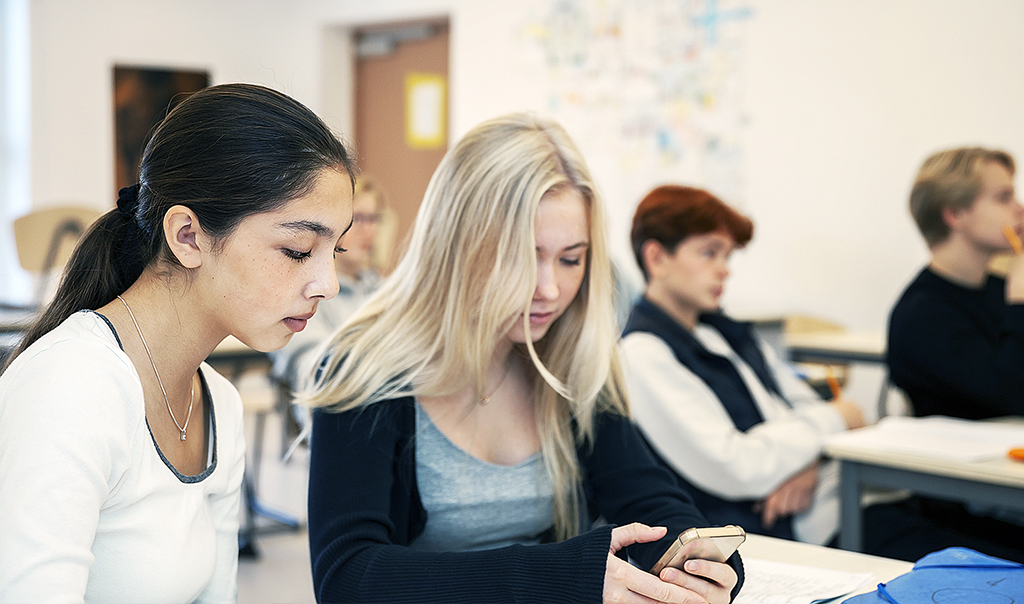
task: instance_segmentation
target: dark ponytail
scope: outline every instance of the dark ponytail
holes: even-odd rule
[[[164,239],[163,218],[172,205],[184,205],[197,214],[199,224],[216,246],[229,236],[245,217],[275,210],[312,191],[323,169],[345,171],[353,182],[357,171],[351,154],[322,121],[306,107],[286,95],[261,86],[244,84],[225,84],[203,89],[177,105],[158,126],[145,150],[140,166],[140,183],[121,190],[116,208],[101,216],[84,235],[69,260],[53,300],[28,331],[7,365],[30,345],[79,310],[101,308],[131,286],[148,266],[158,261],[171,270],[182,270]]]

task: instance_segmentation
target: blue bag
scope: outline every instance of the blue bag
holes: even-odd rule
[[[925,556],[917,562],[911,571],[884,584],[880,583],[876,591],[847,599],[843,604],[1005,604],[1024,603],[1024,565],[985,555],[970,549],[959,547],[951,547]]]

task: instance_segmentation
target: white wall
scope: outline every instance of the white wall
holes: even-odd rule
[[[215,82],[239,80],[263,83],[287,92],[316,108],[320,97],[319,21],[298,2],[288,3],[297,10],[283,10],[286,4],[267,0],[225,0],[214,2],[198,0],[88,0],[74,3],[61,0],[33,0],[31,6],[33,129],[33,189],[37,207],[72,200],[110,207],[114,202],[112,77],[114,64],[207,69]]]
[[[773,308],[823,313],[860,328],[881,328],[895,297],[928,256],[905,207],[914,173],[926,155],[943,147],[978,144],[1003,148],[1024,161],[1024,40],[1019,31],[1024,22],[1024,3],[1014,0],[921,0],[834,2],[764,0],[750,27],[748,175],[748,200],[758,228],[748,255],[736,264],[733,294],[752,308],[756,299]]]
[[[828,317],[858,328],[881,329],[896,294],[927,257],[904,207],[912,175],[926,154],[941,147],[976,143],[1004,148],[1024,161],[1024,3],[1017,0],[861,0],[843,3],[814,0],[752,0],[718,5],[744,5],[754,12],[743,24],[744,60],[737,77],[743,88],[742,189],[736,202],[756,220],[755,242],[736,258],[725,304],[736,314],[806,312]],[[350,27],[374,22],[445,15],[451,17],[451,131],[456,138],[481,119],[515,109],[550,109],[544,74],[523,47],[523,28],[549,10],[548,0],[377,0],[299,0],[285,3],[272,0],[31,0],[32,99],[32,191],[36,207],[75,199],[108,209],[113,204],[112,67],[115,63],[208,69],[214,82],[247,81],[274,86],[309,105],[343,133],[351,132],[346,34]],[[617,218],[610,237],[624,264],[628,217],[643,191],[660,183],[619,173],[601,148],[583,148]],[[687,172],[668,168],[656,174],[685,181]]]

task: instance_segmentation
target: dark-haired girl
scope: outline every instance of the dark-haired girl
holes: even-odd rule
[[[0,602],[48,601],[145,602],[235,601],[238,517],[244,458],[241,401],[232,386],[202,361],[229,334],[260,351],[280,349],[313,316],[319,302],[338,293],[334,262],[341,236],[350,225],[354,166],[349,153],[314,113],[287,96],[259,86],[231,84],[207,88],[184,101],[162,121],[144,152],[138,185],[122,190],[116,208],[100,218],[76,248],[55,298],[27,335],[0,378]]]

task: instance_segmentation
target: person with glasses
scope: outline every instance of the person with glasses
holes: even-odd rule
[[[339,286],[337,295],[332,299],[321,303],[316,314],[308,321],[304,330],[296,334],[285,347],[271,354],[273,361],[272,375],[290,388],[297,386],[302,376],[310,373],[309,360],[316,356],[316,348],[323,342],[353,314],[357,311],[380,284],[380,271],[387,263],[386,255],[389,249],[384,240],[388,235],[384,219],[388,214],[388,205],[383,188],[374,178],[362,174],[357,177],[353,199],[352,225],[341,243],[346,252],[337,256],[335,265]],[[297,418],[301,425],[304,419]]]

